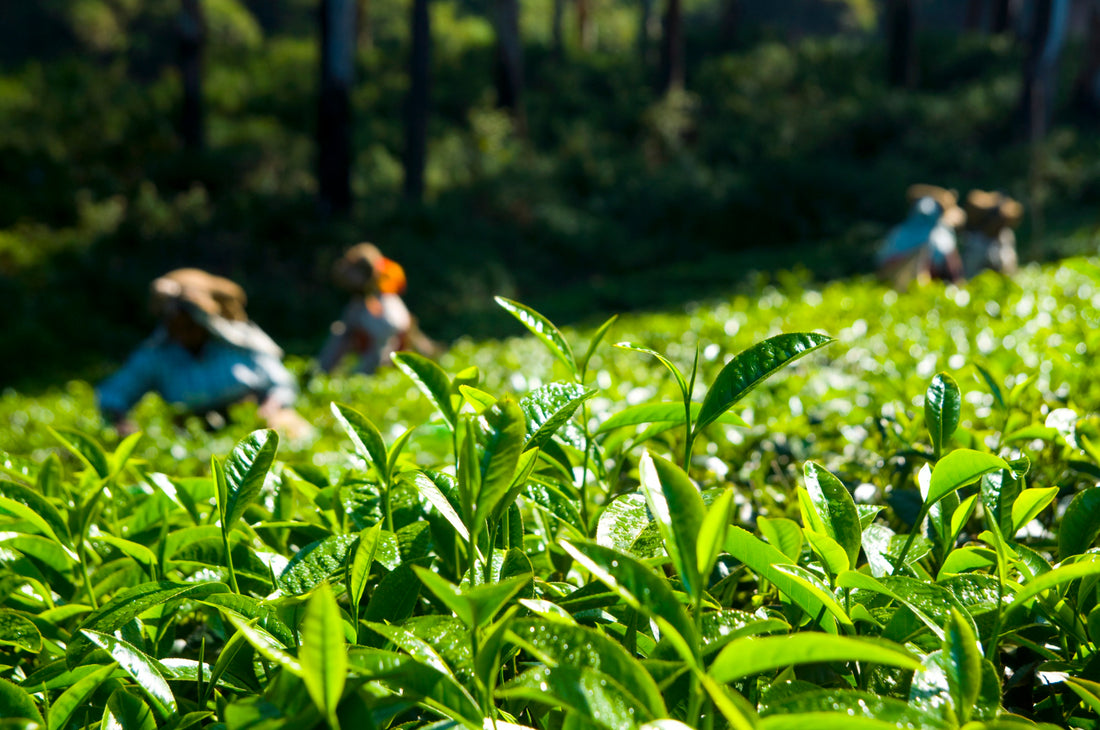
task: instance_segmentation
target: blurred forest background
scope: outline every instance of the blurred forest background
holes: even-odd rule
[[[33,388],[67,377],[98,378],[116,365],[153,327],[146,311],[148,282],[170,268],[192,264],[234,278],[247,288],[250,315],[292,354],[313,355],[344,302],[327,275],[332,261],[349,244],[368,239],[405,266],[411,284],[407,299],[427,332],[442,339],[512,333],[515,324],[491,302],[494,293],[520,299],[561,323],[595,319],[606,312],[659,307],[731,290],[748,277],[798,265],[823,278],[867,272],[879,238],[906,214],[905,188],[915,182],[1006,191],[1028,206],[1019,249],[1025,262],[1094,250],[1100,188],[1100,1],[1084,0],[8,0],[0,8],[0,387]]]

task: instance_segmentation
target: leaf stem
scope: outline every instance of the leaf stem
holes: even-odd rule
[[[233,564],[229,539],[229,535],[225,525],[223,523],[221,532],[222,531],[223,542],[226,564],[228,571],[231,590],[235,593],[239,595],[240,591]]]

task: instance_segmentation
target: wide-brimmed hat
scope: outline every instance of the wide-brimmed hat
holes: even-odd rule
[[[907,190],[907,199],[910,205],[925,197],[931,197],[940,206],[943,212],[941,218],[943,223],[953,228],[962,227],[966,221],[966,213],[958,204],[958,198],[956,192],[939,186],[921,183],[911,185]]]
[[[245,309],[247,298],[242,287],[230,280],[196,268],[182,268],[170,272],[154,280],[151,285],[151,310],[159,319],[166,320],[182,310],[212,335],[236,347],[281,357],[282,351],[266,333],[248,319]]]
[[[366,293],[373,289],[384,294],[402,294],[406,288],[406,278],[403,268],[394,261],[385,257],[375,245],[364,242],[351,247],[335,263],[333,269],[333,278],[338,287],[356,293]]]
[[[1023,204],[998,191],[986,191],[975,189],[968,193],[965,203],[965,207],[968,218],[968,227],[995,237],[1003,227],[1015,228],[1020,224],[1023,214]]]
[[[177,306],[183,306],[232,321],[246,321],[245,305],[247,300],[244,290],[233,281],[195,268],[182,268],[170,272],[154,280],[151,286],[151,308],[155,317],[169,316]]]

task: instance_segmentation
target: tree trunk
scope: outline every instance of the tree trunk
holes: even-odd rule
[[[186,148],[193,150],[201,149],[204,144],[204,115],[202,95],[202,54],[205,41],[205,24],[200,0],[182,0],[181,11],[179,15],[177,28],[179,55],[179,63],[182,85],[182,101],[180,121],[180,135]]]
[[[664,15],[662,43],[661,48],[661,70],[659,91],[663,94],[667,94],[671,91],[683,89],[685,81],[685,69],[682,6],[681,0],[667,0],[666,10]]]
[[[552,50],[554,57],[560,59],[564,57],[564,16],[566,0],[553,0],[551,24],[551,28]]]
[[[1051,101],[1054,95],[1057,65],[1066,34],[1070,0],[1036,0],[1033,8],[1021,99],[1017,115],[1021,122],[1018,128],[1030,145],[1031,157],[1028,179],[1028,191],[1031,225],[1030,259],[1041,258],[1045,229],[1044,205],[1046,194],[1046,162],[1043,144],[1052,116]]]
[[[1100,113],[1100,5],[1093,5],[1090,11],[1086,41],[1085,61],[1075,81],[1073,95],[1074,104],[1080,112],[1095,116]]]
[[[512,115],[518,134],[523,135],[526,131],[526,122],[522,102],[523,78],[523,67],[522,48],[519,30],[519,11],[518,0],[494,0],[497,41],[496,56],[496,81],[498,105],[509,110]]]
[[[1057,66],[1066,34],[1069,11],[1069,0],[1036,0],[1033,21],[1029,36],[1028,48],[1024,71],[1024,80],[1018,114],[1022,122],[1023,137],[1035,143],[1045,137],[1051,118],[1051,102],[1053,98]]]
[[[581,50],[587,52],[592,50],[594,34],[593,29],[593,23],[590,4],[590,0],[576,0],[576,6],[578,29],[578,39]]]
[[[724,50],[729,51],[734,49],[736,45],[737,35],[740,23],[741,5],[740,0],[724,0],[721,4],[721,12],[719,20],[719,37],[720,47]]]
[[[653,32],[655,23],[653,8],[653,0],[640,0],[640,14],[637,35],[639,57],[644,68],[648,68],[652,60],[651,49],[651,41],[654,36]]]
[[[371,12],[371,0],[359,0],[358,17],[358,48],[365,50],[371,50],[374,46],[374,29],[373,16]]]
[[[964,29],[969,32],[975,32],[979,31],[982,25],[983,13],[985,3],[984,0],[968,0],[966,7],[964,19]]]
[[[999,34],[1007,32],[1016,28],[1017,20],[1020,8],[1018,0],[992,0],[991,32],[995,34]]]
[[[404,195],[408,199],[419,203],[424,197],[424,175],[427,153],[427,128],[429,113],[431,40],[429,0],[414,0],[411,19],[412,41],[409,63],[410,86],[406,102],[406,140],[404,164]]]
[[[354,60],[356,48],[356,0],[321,0],[321,82],[317,131],[319,152],[318,173],[321,204],[325,209],[345,213],[351,206],[350,179],[351,143],[350,95],[354,72]]]
[[[916,85],[917,77],[916,20],[913,0],[889,0],[886,17],[887,26],[888,80],[891,85],[900,87],[911,88]]]

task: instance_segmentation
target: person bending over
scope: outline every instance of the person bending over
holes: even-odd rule
[[[127,413],[146,392],[156,392],[166,401],[205,418],[210,425],[217,425],[230,405],[247,400],[258,402],[258,412],[267,424],[294,438],[308,434],[312,429],[292,407],[297,395],[297,381],[281,362],[282,350],[245,314],[246,295],[240,286],[227,279],[193,268],[176,269],[154,280],[151,286],[151,308],[159,323],[154,332],[130,355],[124,366],[96,387],[96,401],[101,412],[122,434],[136,430]]]

